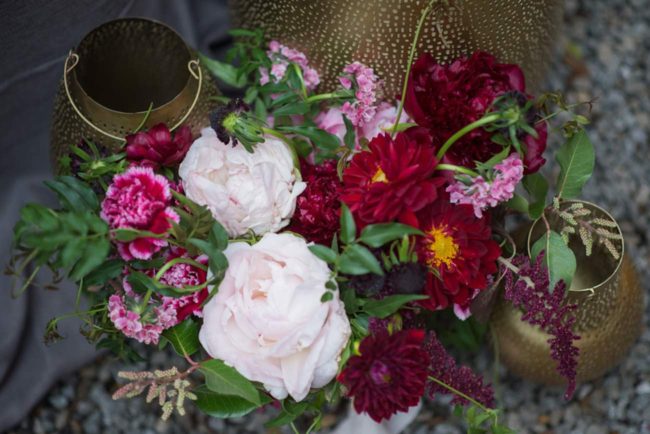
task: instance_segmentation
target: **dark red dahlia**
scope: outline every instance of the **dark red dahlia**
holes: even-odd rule
[[[498,63],[493,55],[483,52],[475,52],[472,56],[461,58],[448,65],[440,65],[426,52],[414,62],[409,81],[405,103],[405,109],[418,125],[428,128],[432,134],[433,144],[436,150],[456,132],[472,122],[481,118],[497,98],[505,93],[514,91],[525,94],[525,80],[522,70],[516,65]],[[480,128],[467,134],[452,146],[445,155],[444,162],[473,168],[476,161],[486,161],[495,154],[502,150],[502,146],[491,141],[492,133]],[[528,174],[537,171],[545,161],[541,156],[546,147],[546,126],[542,123],[536,127],[538,134],[537,138],[528,135],[521,140],[526,144],[526,156],[524,160]]]
[[[447,200],[438,200],[417,214],[419,228],[427,235],[418,239],[417,245],[418,259],[429,268],[424,292],[431,297],[421,302],[424,307],[434,310],[453,306],[457,316],[462,317],[469,315],[469,305],[474,296],[487,287],[490,275],[497,271],[497,259],[500,255],[500,247],[491,237],[490,220],[488,214],[481,219],[476,217],[471,205],[453,205]]]
[[[364,412],[377,422],[389,418],[396,413],[418,404],[424,392],[428,374],[429,358],[423,347],[426,332],[419,330],[403,330],[390,334],[385,330],[380,330],[375,334],[364,338],[359,347],[360,354],[349,359],[344,370],[339,374],[338,379],[347,388],[349,396],[354,398],[354,408],[359,413]]]
[[[387,134],[377,135],[369,144],[369,150],[356,154],[342,176],[344,185],[341,198],[350,208],[355,217],[362,226],[373,223],[392,221],[396,219],[411,223],[416,213],[437,198],[437,188],[445,181],[440,177],[433,176],[437,163],[434,150],[429,144],[423,144],[421,140],[422,136],[409,131],[409,133],[400,133],[393,139]]]
[[[192,143],[191,129],[187,126],[182,126],[177,129],[172,138],[172,134],[166,125],[161,123],[154,126],[147,131],[129,135],[126,138],[126,144],[127,160],[134,161],[155,168],[162,166],[171,167],[180,164]]]
[[[301,172],[303,180],[307,185],[306,189],[297,199],[295,212],[287,229],[300,234],[310,241],[321,244],[329,245],[339,228],[341,182],[338,177],[337,170],[337,162],[333,160],[328,160],[319,165],[312,165],[301,159]]]

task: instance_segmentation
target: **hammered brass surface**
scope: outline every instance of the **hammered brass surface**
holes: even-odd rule
[[[399,94],[417,21],[428,0],[229,0],[234,26],[246,28],[262,27],[268,37],[304,51],[323,79],[322,91],[334,89],[343,66],[354,59],[371,66],[385,82],[386,95],[390,97]],[[496,55],[501,61],[520,64],[524,68],[530,89],[535,89],[542,81],[559,32],[563,8],[563,0],[440,0],[425,23],[418,47],[418,52],[430,51],[438,61],[445,62],[476,50],[486,50]]]
[[[568,293],[567,302],[578,304],[576,330],[580,337],[576,344],[580,351],[577,373],[577,382],[583,382],[600,377],[622,360],[641,333],[643,321],[643,293],[638,276],[630,259],[625,252],[618,262],[599,245],[595,243],[593,255],[587,258],[579,244],[570,244],[577,257],[578,268],[571,290],[595,286],[593,296],[587,291]],[[502,361],[512,372],[521,377],[546,384],[564,384],[565,380],[556,372],[556,364],[550,357],[548,341],[550,336],[539,329],[521,321],[521,312],[508,302],[500,300],[492,316],[490,323]],[[607,215],[600,208],[584,203],[596,214]]]
[[[208,115],[216,104],[211,98],[217,96],[219,92],[208,71],[202,66],[202,87],[198,90],[198,80],[191,75],[188,68],[188,62],[197,57],[176,32],[165,25],[151,20],[138,18],[127,18],[107,22],[87,34],[74,51],[79,55],[79,63],[68,75],[71,96],[79,110],[95,125],[111,134],[123,137],[140,125],[149,105],[153,103],[153,108],[145,124],[145,129],[162,122],[172,126],[188,112],[198,91],[198,100],[185,123],[191,127],[194,134],[209,124]],[[55,101],[53,115],[51,135],[51,156],[54,166],[62,155],[66,154],[70,145],[79,143],[82,138],[87,138],[115,152],[123,145],[119,141],[106,137],[86,124],[74,110],[67,97],[62,79]]]

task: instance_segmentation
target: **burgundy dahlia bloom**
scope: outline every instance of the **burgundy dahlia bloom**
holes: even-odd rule
[[[454,205],[444,198],[423,209],[417,216],[419,227],[427,235],[418,239],[417,244],[418,257],[429,269],[425,291],[430,298],[420,302],[423,306],[432,310],[442,309],[451,306],[458,317],[465,318],[469,315],[470,302],[480,291],[486,289],[490,276],[497,271],[497,259],[500,255],[500,247],[491,237],[490,219],[487,215],[480,219],[476,217],[472,205]]]
[[[329,245],[339,228],[341,183],[338,177],[337,170],[337,164],[335,160],[329,160],[319,165],[312,165],[303,160],[300,163],[302,179],[306,184],[306,190],[296,199],[296,208],[290,223],[287,229],[303,236],[309,241],[325,245]]]
[[[437,199],[437,188],[444,182],[443,178],[433,176],[437,163],[433,147],[422,142],[423,135],[410,132],[398,133],[393,140],[389,134],[382,134],[372,139],[368,146],[369,150],[360,152],[354,156],[348,168],[344,171],[343,178],[344,185],[341,200],[347,204],[361,226],[373,223],[392,221],[396,219],[409,223],[414,221],[415,213]]]
[[[498,63],[493,55],[483,52],[476,52],[469,57],[460,58],[448,65],[438,64],[430,54],[425,53],[414,62],[409,81],[405,103],[405,109],[418,125],[428,128],[433,136],[433,144],[436,150],[456,132],[472,122],[481,118],[491,106],[495,99],[505,93],[514,91],[525,94],[525,80],[522,70],[516,65]],[[452,146],[445,156],[444,162],[473,168],[476,161],[484,162],[503,149],[502,146],[491,141],[492,133],[479,128],[467,134]],[[527,173],[536,172],[545,161],[541,156],[546,147],[546,125],[542,123],[536,126],[537,138],[527,135],[522,139],[526,148],[524,161]]]
[[[423,347],[425,335],[424,330],[402,330],[391,335],[385,330],[380,330],[375,334],[364,338],[359,347],[360,354],[349,359],[344,370],[338,375],[338,381],[345,385],[349,396],[354,398],[354,407],[358,414],[364,412],[377,422],[389,418],[396,413],[418,404],[424,392],[428,373],[429,357]]]
[[[170,207],[171,197],[169,181],[163,176],[154,174],[153,169],[149,167],[133,167],[123,173],[116,175],[108,189],[105,198],[102,203],[101,216],[109,225],[111,229],[133,229],[162,234],[166,233],[172,226],[170,221],[179,222],[179,215]],[[129,242],[118,242],[118,251],[124,260],[139,259],[148,260],[157,252],[168,244],[166,240],[159,238],[141,237]]]
[[[161,123],[154,126],[147,131],[131,134],[126,137],[126,151],[128,160],[138,162],[142,164],[156,168],[160,166],[172,167],[178,165],[184,158],[192,142],[191,129],[187,126],[182,126],[177,129],[173,135],[165,124]]]

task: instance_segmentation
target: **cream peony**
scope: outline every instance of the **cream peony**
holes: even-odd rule
[[[243,242],[231,244],[225,252],[229,262],[229,267],[216,295],[206,304],[203,311],[204,319],[199,335],[201,344],[213,358],[220,359],[237,370],[249,380],[261,382],[274,398],[282,399],[289,395],[297,401],[304,399],[311,388],[323,387],[335,377],[341,352],[348,341],[351,331],[344,307],[335,291],[332,301],[320,302],[331,273],[326,263],[311,253],[304,239],[290,233],[276,234],[268,233],[253,247]]]
[[[286,226],[294,211],[297,196],[304,190],[305,184],[296,180],[297,171],[294,166],[291,152],[283,142],[270,138],[257,145],[253,153],[248,153],[240,143],[234,147],[222,143],[211,128],[207,128],[202,131],[202,136],[193,143],[179,169],[179,173],[186,195],[194,201],[209,208],[213,215],[225,228],[231,236],[241,235],[251,230],[260,235],[270,232],[276,232]]]

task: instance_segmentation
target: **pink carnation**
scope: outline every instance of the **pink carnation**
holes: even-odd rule
[[[170,221],[179,222],[179,217],[170,206],[171,200],[170,183],[164,176],[154,174],[153,169],[149,167],[131,167],[124,173],[115,176],[107,191],[105,199],[102,203],[101,216],[109,225],[113,229],[133,229],[152,232],[158,234],[165,234],[171,227]],[[157,238],[141,237],[130,242],[118,243],[118,250],[123,259],[130,260],[134,258],[148,260],[158,251],[167,245],[167,240]]]
[[[296,64],[300,67],[305,85],[307,89],[312,90],[316,88],[320,82],[319,76],[316,70],[308,66],[308,60],[304,53],[294,49],[285,46],[274,40],[269,43],[269,49],[266,53],[272,62],[272,66],[270,71],[263,67],[259,69],[260,75],[260,84],[264,85],[272,81],[276,83],[282,80],[290,63]]]
[[[361,127],[370,121],[375,115],[377,108],[375,105],[377,98],[376,92],[379,84],[378,78],[374,73],[373,69],[366,66],[359,62],[355,62],[346,66],[343,71],[344,75],[339,78],[341,85],[346,89],[351,89],[356,82],[355,99],[353,102],[347,101],[342,105],[341,110],[355,126]]]
[[[200,285],[206,282],[208,272],[190,264],[182,263],[177,263],[168,269],[160,278],[161,283],[177,288],[181,288]],[[191,315],[202,317],[202,304],[208,296],[208,288],[203,288],[201,290],[182,297],[162,297],[163,303],[166,303],[174,309],[177,322],[181,322]],[[208,265],[208,256],[202,255],[194,259],[195,261],[204,265]],[[184,252],[176,252],[167,258],[167,262],[177,257],[188,257]]]
[[[469,204],[473,206],[475,214],[477,218],[482,218],[483,210],[508,200],[513,197],[516,185],[521,181],[524,171],[524,166],[520,157],[516,154],[512,154],[500,163],[494,166],[495,175],[492,183],[488,182],[481,176],[472,179],[469,186],[461,181],[457,181],[447,187],[446,191],[450,194],[450,203]]]
[[[138,303],[139,301],[137,297],[132,299],[133,306],[130,310],[126,305],[124,296],[114,294],[110,296],[108,305],[109,317],[117,329],[121,331],[125,336],[136,339],[140,342],[147,344],[157,344],[162,331],[177,324],[176,312],[171,304],[163,302],[160,306],[154,307],[151,305],[147,306],[142,313],[138,313],[139,308]]]

